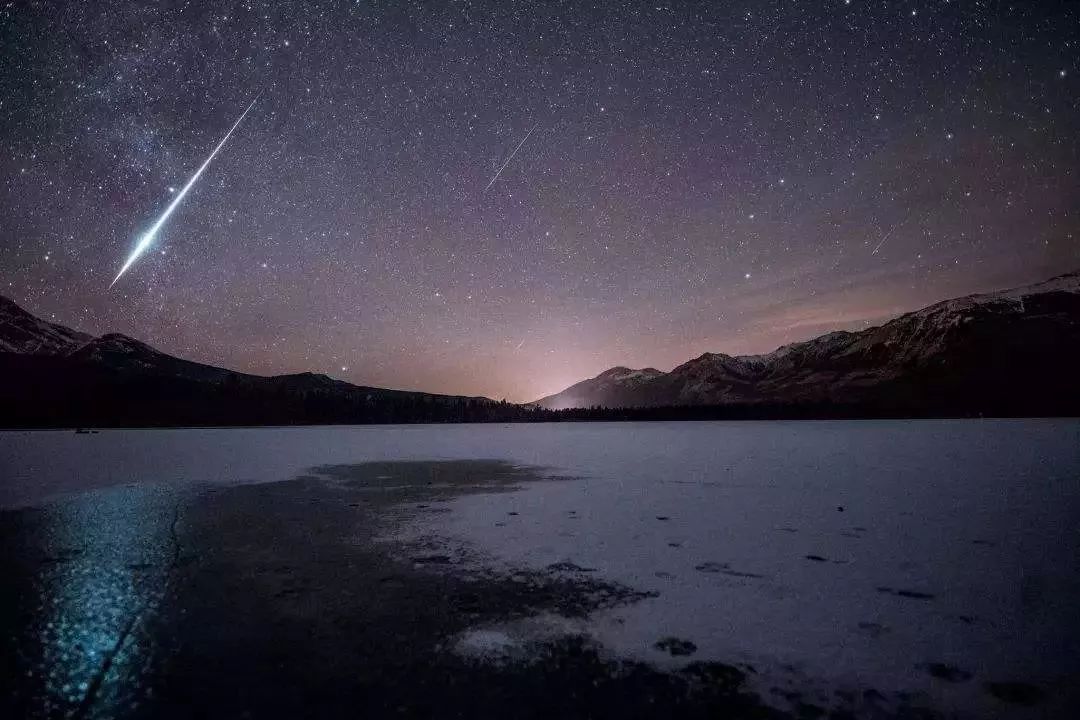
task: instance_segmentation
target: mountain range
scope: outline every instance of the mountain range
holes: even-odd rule
[[[313,372],[264,377],[179,359],[130,337],[114,333],[95,337],[36,317],[0,295],[0,427],[240,425],[638,419],[1026,415],[1080,415],[1080,271],[1029,286],[944,301],[859,332],[834,332],[761,355],[735,356],[708,352],[669,371],[616,367],[533,403],[518,405],[481,398],[357,386]]]
[[[880,326],[856,332],[835,331],[808,341],[786,345],[768,354],[736,356],[708,352],[668,371],[616,367],[535,402],[538,406],[554,410],[579,407],[633,407],[791,405],[862,407],[870,414],[1080,414],[1080,272],[1073,272],[1033,285],[944,301],[900,316]]]
[[[357,386],[319,374],[305,373],[264,377],[193,362],[171,356],[131,337],[114,333],[96,337],[39,319],[0,295],[0,427],[211,425],[244,425],[399,422],[442,422],[516,420],[529,411],[518,406],[481,397],[454,396]]]

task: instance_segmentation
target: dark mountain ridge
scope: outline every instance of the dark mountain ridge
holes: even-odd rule
[[[1070,273],[1032,286],[945,301],[860,332],[837,331],[760,355],[736,356],[708,352],[669,371],[615,367],[534,404],[516,405],[480,397],[463,397],[358,386],[319,374],[303,373],[267,377],[232,371],[174,357],[130,337],[115,333],[94,337],[33,316],[8,299],[0,297],[0,427],[265,425],[568,420],[599,420],[908,417],[1002,415],[1080,415],[1080,273]]]
[[[35,317],[7,298],[0,297],[0,427],[236,425],[488,421],[517,419],[530,411],[518,406],[481,397],[463,397],[358,386],[311,372],[267,377],[238,372],[173,357],[135,339],[114,332],[96,338]]]
[[[863,407],[867,414],[977,414],[981,412],[1013,414],[1080,414],[1080,272],[1073,272],[1035,285],[944,301],[901,316],[882,325],[857,332],[836,331],[808,341],[786,345],[768,354],[739,356],[708,352],[667,372],[617,367],[536,402],[548,410],[579,407],[634,408],[694,406],[788,405]]]

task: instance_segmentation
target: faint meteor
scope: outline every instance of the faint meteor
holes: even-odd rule
[[[258,100],[258,95],[233,125],[207,158],[176,196],[157,220],[139,240],[116,276],[109,286],[110,289],[120,278],[153,243],[157,234],[165,223],[229,138]]]
[[[525,342],[525,338],[522,338],[522,339],[516,347],[515,350],[520,350],[522,346],[523,346]]]
[[[889,230],[881,239],[877,245],[872,252],[872,255],[876,255],[880,249],[887,240],[891,235],[897,228],[902,223],[898,222],[893,225]]]
[[[536,128],[535,124],[518,144],[510,155],[494,175],[485,188],[485,192],[490,188],[517,153],[521,147],[530,136]]]

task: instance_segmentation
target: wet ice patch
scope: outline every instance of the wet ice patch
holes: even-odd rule
[[[547,613],[531,617],[482,627],[471,628],[457,635],[450,643],[450,649],[460,657],[496,664],[504,664],[514,662],[528,662],[538,657],[544,645],[563,639],[587,635],[585,622]]]
[[[521,643],[503,630],[491,629],[468,630],[460,635],[453,647],[456,653],[465,657],[495,661],[506,661],[522,653]]]

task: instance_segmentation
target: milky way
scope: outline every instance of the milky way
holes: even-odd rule
[[[365,384],[532,400],[617,364],[665,369],[705,351],[755,352],[838,328],[857,328],[949,296],[1025,283],[1080,266],[1079,6],[1071,2],[776,2],[721,3],[231,3],[12,3],[0,8],[0,123],[0,291],[34,312],[89,332],[122,331],[180,356],[262,374],[310,370]],[[264,91],[258,105],[184,202],[183,220],[163,226],[153,247],[110,293],[101,292],[172,185],[198,167],[255,89]],[[534,126],[536,131],[499,172],[509,153]]]

